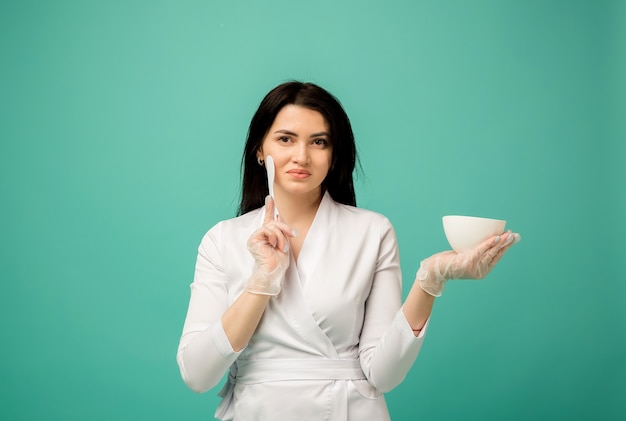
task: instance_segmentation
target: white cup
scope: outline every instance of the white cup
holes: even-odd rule
[[[456,253],[461,253],[470,250],[483,242],[493,236],[502,235],[507,221],[495,219],[471,216],[447,215],[442,218],[444,232],[450,245]]]

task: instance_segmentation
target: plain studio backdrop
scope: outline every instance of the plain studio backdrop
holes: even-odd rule
[[[462,214],[502,218],[523,237],[485,281],[452,281],[436,304],[423,350],[405,382],[386,396],[393,420],[626,420],[625,170],[626,162],[626,1],[445,1],[66,1],[3,1],[0,7],[0,325],[2,337],[0,368],[0,420],[208,420],[218,404],[217,389],[200,396],[185,388],[174,358],[186,310],[198,243],[206,230],[220,220],[234,216],[239,196],[239,164],[249,121],[260,100],[273,86],[293,78],[318,83],[340,98],[352,121],[364,171],[356,180],[359,206],[387,214],[398,232],[406,294],[421,259],[448,247],[440,222],[444,214]]]

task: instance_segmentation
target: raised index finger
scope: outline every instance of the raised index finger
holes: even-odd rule
[[[266,198],[265,203],[265,212],[264,225],[265,225],[274,220],[274,202],[272,198],[268,195]]]

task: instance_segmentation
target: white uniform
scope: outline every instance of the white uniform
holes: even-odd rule
[[[258,327],[246,348],[239,352],[233,351],[220,322],[223,313],[240,294],[254,267],[254,260],[246,248],[247,239],[262,225],[265,208],[217,224],[207,233],[200,244],[190,302],[177,355],[177,359],[183,379],[194,391],[203,392],[215,386],[230,368],[229,378],[220,394],[223,399],[215,415],[218,419],[242,421],[255,420],[389,420],[389,413],[382,393],[391,390],[403,380],[418,354],[426,329],[416,338],[401,310],[402,284],[396,235],[388,219],[377,213],[336,203],[326,192],[302,247],[296,265],[292,257],[280,294],[271,299]]]

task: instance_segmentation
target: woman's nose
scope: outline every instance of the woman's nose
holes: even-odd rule
[[[300,165],[303,165],[308,164],[309,157],[307,145],[306,145],[302,143],[298,145],[295,149],[294,154],[294,158],[293,156],[294,161]]]

